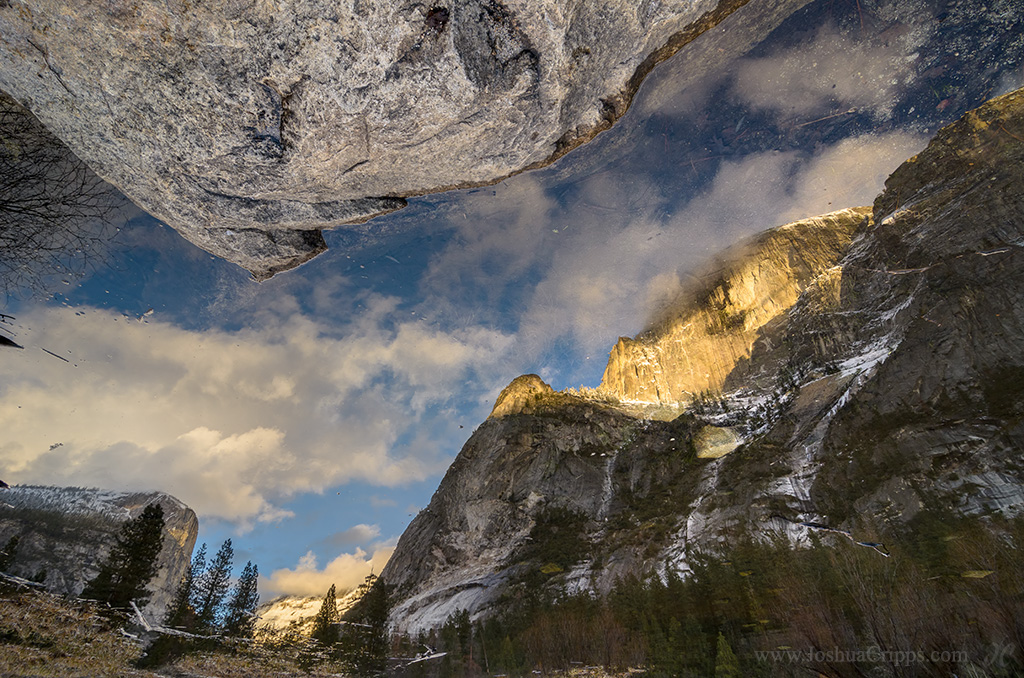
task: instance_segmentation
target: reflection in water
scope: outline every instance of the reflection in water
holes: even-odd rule
[[[104,260],[111,239],[116,231],[115,218],[126,202],[121,194],[101,180],[30,114],[10,97],[0,93],[0,128],[2,135],[0,146],[0,293],[8,297],[44,288],[51,283],[50,276],[60,276],[65,284],[82,277]]]
[[[237,529],[248,529],[247,548],[281,593],[320,576],[313,589],[324,591],[341,569],[370,568],[370,552],[386,552],[409,518],[429,498],[442,471],[503,386],[520,373],[535,372],[556,387],[596,384],[618,335],[638,333],[698,265],[728,244],[754,232],[806,216],[871,202],[891,170],[924,146],[931,133],[985,99],[1023,84],[1024,16],[1015,2],[820,1],[811,3],[750,52],[693,81],[686,51],[658,68],[618,126],[551,166],[489,187],[415,199],[402,213],[325,234],[332,250],[300,268],[258,286],[143,216],[122,232],[115,265],[95,272],[47,305],[8,300],[17,341],[25,346],[0,383],[0,411],[9,435],[0,444],[0,461],[8,481],[167,489],[201,511],[203,540],[215,544]],[[30,283],[12,271],[3,275],[10,290]],[[73,362],[64,363],[38,349],[47,349]],[[350,554],[334,560],[343,541]]]

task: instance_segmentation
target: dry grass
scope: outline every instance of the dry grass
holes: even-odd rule
[[[4,592],[0,600],[0,676],[51,677],[57,678],[84,677],[95,678],[146,677],[154,674],[133,670],[130,665],[141,653],[139,646],[99,616],[92,605],[70,602],[52,595],[33,592],[23,593]]]
[[[294,652],[274,652],[263,647],[241,644],[222,653],[206,652],[186,655],[152,671],[136,669],[133,663],[144,654],[140,642],[129,637],[116,625],[98,614],[93,604],[65,599],[51,594],[0,587],[0,678],[252,678],[322,678],[341,675],[333,665],[321,664],[304,671],[299,666]]]
[[[331,672],[327,666],[313,667],[307,672],[303,672],[292,659],[285,657],[262,657],[229,655],[213,653],[199,653],[185,656],[167,666],[160,669],[160,675],[172,678],[205,678],[215,676],[219,678],[251,678],[255,676],[262,678],[326,678],[332,676],[342,676],[342,674]]]

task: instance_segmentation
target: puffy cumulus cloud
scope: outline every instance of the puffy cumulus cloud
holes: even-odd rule
[[[834,108],[853,109],[884,119],[888,118],[906,87],[917,76],[912,64],[917,57],[915,51],[929,36],[925,30],[907,30],[888,36],[863,40],[841,32],[835,26],[826,24],[820,27],[811,41],[775,53],[766,57],[740,60],[737,65],[733,91],[738,98],[752,108],[771,111],[788,118],[805,117],[829,114]]]
[[[5,364],[5,378],[0,386],[0,419],[6,423],[0,446],[0,460],[7,480],[138,489],[146,486],[169,491],[204,516],[229,520],[243,528],[255,521],[272,521],[287,514],[279,507],[290,497],[355,480],[389,487],[421,480],[444,469],[451,450],[439,442],[406,447],[395,442],[415,431],[430,406],[446,401],[474,377],[474,365],[488,365],[507,351],[512,338],[480,327],[445,333],[420,321],[394,322],[390,299],[368,299],[366,312],[341,334],[296,311],[267,316],[258,329],[195,331],[157,320],[142,323],[98,309],[47,308],[20,315],[20,340],[27,348]],[[60,360],[40,350],[46,347],[70,361]]]
[[[266,578],[261,578],[260,589],[272,596],[289,595],[306,597],[324,595],[331,586],[335,585],[339,592],[353,589],[360,585],[369,574],[381,571],[394,550],[394,545],[381,545],[370,553],[361,549],[339,555],[321,569],[316,556],[312,551],[306,553],[294,568],[284,568],[275,570]]]

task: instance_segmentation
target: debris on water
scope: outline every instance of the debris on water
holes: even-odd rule
[[[23,347],[7,337],[1,334],[0,335],[0,346],[6,346],[19,349],[23,349]]]
[[[47,349],[40,347],[41,349],[42,350],[50,355],[59,359],[67,363],[71,363],[67,359]]]

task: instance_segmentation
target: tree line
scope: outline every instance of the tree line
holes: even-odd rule
[[[588,593],[567,595],[541,585],[513,586],[496,606],[500,614],[474,621],[466,610],[454,614],[440,627],[411,637],[393,637],[393,652],[402,656],[426,645],[445,655],[436,661],[410,664],[401,672],[410,678],[472,678],[490,675],[524,676],[598,665],[617,672],[641,666],[651,678],[753,676],[909,676],[954,675],[998,678],[1024,674],[1024,570],[1020,554],[1024,544],[1024,519],[989,518],[985,521],[924,512],[903,531],[887,535],[888,556],[842,539],[814,538],[806,548],[795,548],[785,539],[740,538],[726,554],[694,554],[684,579],[670,563],[649,573],[624,576],[604,598]]]
[[[230,582],[233,566],[233,548],[231,540],[227,539],[212,559],[207,563],[207,545],[202,544],[183,576],[165,616],[164,622],[167,627],[198,634],[216,634],[241,638],[253,638],[256,620],[258,569],[251,561],[247,562],[229,595]]]
[[[215,651],[221,649],[223,643],[234,640],[250,641],[254,638],[257,619],[256,610],[259,598],[258,589],[258,568],[251,561],[247,562],[232,588],[231,581],[234,554],[231,539],[226,539],[212,558],[207,561],[207,546],[204,542],[194,555],[179,584],[163,618],[164,626],[181,633],[161,635],[148,649],[145,656],[138,664],[142,667],[152,667],[166,663],[179,656],[195,651]]]

